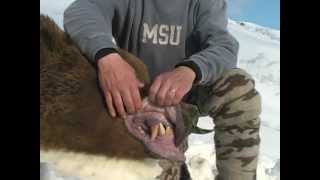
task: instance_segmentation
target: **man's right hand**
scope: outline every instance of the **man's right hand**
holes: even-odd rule
[[[98,76],[101,87],[104,93],[107,106],[110,113],[112,117],[118,116],[124,117],[128,113],[132,113],[136,112],[141,109],[142,106],[140,93],[138,89],[143,87],[143,83],[140,82],[136,77],[134,69],[117,53],[112,53],[105,56],[98,60]]]

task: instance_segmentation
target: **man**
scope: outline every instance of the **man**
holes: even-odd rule
[[[255,90],[253,78],[243,70],[236,68],[238,48],[238,42],[227,32],[226,0],[77,0],[66,9],[64,16],[64,26],[66,31],[88,58],[97,64],[100,85],[104,93],[107,107],[112,116],[125,116],[138,111],[141,107],[141,98],[138,89],[144,86],[135,76],[133,69],[117,53],[117,48],[125,49],[142,59],[147,66],[153,81],[150,88],[149,97],[154,104],[161,106],[168,106],[177,104],[183,101],[197,106],[201,115],[209,115],[214,119],[215,127],[215,144],[217,160],[217,166],[219,174],[215,179],[222,180],[251,180],[256,179],[257,160],[260,142],[259,133],[260,121],[259,117],[261,105],[259,93]],[[113,42],[113,36],[116,42]]]

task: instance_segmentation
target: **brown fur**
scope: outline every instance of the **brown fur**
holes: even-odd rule
[[[80,52],[67,35],[57,27],[57,26],[50,18],[40,15],[40,142],[42,150],[51,149],[64,150],[115,157],[135,159],[150,157],[145,153],[143,145],[131,136],[127,131],[122,121],[110,117],[105,107],[103,97],[99,90],[95,68],[89,62]],[[146,67],[139,59],[120,50],[121,54],[136,71],[138,77],[143,83],[148,83],[149,79]]]

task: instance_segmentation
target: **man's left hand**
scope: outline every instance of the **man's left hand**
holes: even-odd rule
[[[149,91],[149,97],[151,101],[157,105],[162,106],[169,106],[179,104],[182,99],[190,90],[192,87],[194,79],[195,81],[196,76],[195,72],[190,68],[186,66],[179,66],[172,71],[170,72],[166,72],[159,75],[158,75],[152,84]]]

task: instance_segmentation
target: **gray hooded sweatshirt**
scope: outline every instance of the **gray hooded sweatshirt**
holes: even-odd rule
[[[90,60],[95,61],[95,57],[99,50],[107,48],[120,48],[125,49],[137,56],[147,65],[152,79],[162,72],[171,70],[180,64],[192,64],[196,73],[199,78],[197,84],[202,85],[210,85],[214,83],[225,70],[236,67],[238,50],[239,46],[237,41],[234,37],[230,35],[227,29],[226,4],[225,0],[76,0],[64,11],[64,28],[81,50]],[[113,36],[116,42],[113,42]]]

